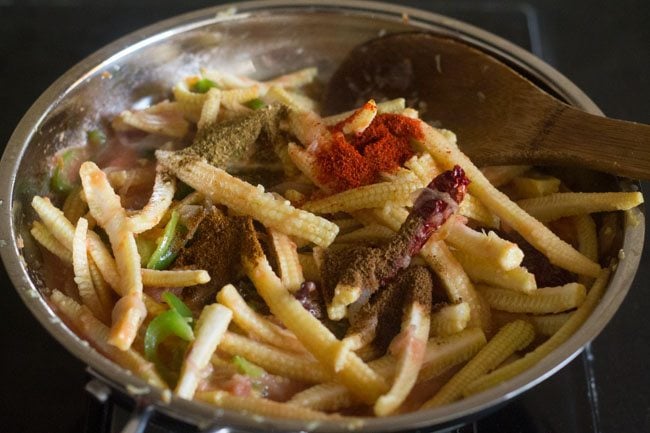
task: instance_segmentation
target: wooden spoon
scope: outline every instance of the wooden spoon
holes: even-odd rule
[[[461,149],[478,165],[524,164],[578,166],[633,178],[650,179],[650,126],[588,114],[559,101],[494,57],[457,40],[422,32],[394,34],[372,40],[353,49],[335,72],[325,91],[323,109],[327,115],[357,107],[371,98],[378,100],[406,97],[408,105],[420,110],[422,118],[456,132]]]

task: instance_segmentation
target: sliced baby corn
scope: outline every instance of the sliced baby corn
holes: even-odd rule
[[[496,229],[500,229],[500,218],[497,216],[483,205],[478,199],[470,194],[466,194],[460,205],[458,212],[461,215],[477,222],[482,226],[486,228]]]
[[[86,235],[88,227],[87,219],[79,218],[75,231],[72,248],[72,260],[74,272],[74,280],[78,288],[80,297],[82,301],[100,321],[106,324],[110,322],[110,311],[105,309],[96,293],[90,272],[86,244]]]
[[[147,204],[135,215],[130,216],[128,219],[129,228],[134,233],[141,233],[155,227],[160,221],[167,211],[172,201],[176,188],[176,183],[175,178],[162,171],[157,172],[153,189],[152,194]]]
[[[491,307],[500,310],[517,313],[525,313],[542,314],[557,313],[569,310],[580,306],[584,301],[586,297],[586,289],[584,285],[577,283],[570,283],[562,286],[541,288],[529,294],[514,292],[514,291],[484,286],[479,286],[478,289],[485,298]]]
[[[282,286],[281,282],[273,272],[257,240],[249,234],[245,239],[247,245],[242,249],[249,252],[242,256],[243,266],[247,274],[275,316],[281,320],[296,336],[307,349],[325,366],[333,370],[341,343],[321,322],[312,315]],[[353,353],[348,353],[346,362],[336,374],[337,380],[346,385],[361,400],[368,403],[372,403],[388,389],[386,382],[372,370],[357,356]]]
[[[411,194],[421,187],[420,182],[415,180],[410,181],[390,182],[382,182],[363,186],[332,195],[325,198],[307,202],[303,204],[302,209],[319,214],[323,214],[341,212],[351,212],[362,209],[375,208],[382,207],[387,201],[399,205],[407,205],[412,203]]]
[[[202,374],[202,370],[209,364],[211,358],[228,327],[233,314],[228,308],[218,304],[213,304],[204,307],[197,322],[195,331],[196,339],[191,342],[182,365],[179,380],[174,392],[181,397],[192,400]]]
[[[461,250],[455,250],[453,253],[469,276],[472,281],[481,283],[485,283],[493,286],[500,287],[517,292],[530,293],[534,292],[537,288],[535,276],[522,267],[517,267],[507,271],[501,269],[490,261],[494,257],[484,256],[479,257]]]
[[[517,177],[522,175],[533,167],[529,166],[521,165],[516,165],[514,166],[492,166],[484,167],[480,170],[488,181],[495,187],[499,187],[508,183]]]
[[[534,330],[532,325],[524,321],[516,321],[506,325],[488,342],[486,346],[443,386],[433,397],[423,404],[422,409],[435,407],[450,403],[461,397],[465,388],[478,377],[495,368],[515,352],[523,349],[531,343],[534,337]]]
[[[122,351],[107,343],[109,334],[109,328],[98,320],[87,307],[80,305],[72,299],[64,295],[55,289],[50,297],[51,301],[57,309],[64,317],[71,324],[96,348],[101,352],[122,366],[132,371],[151,385],[162,389],[166,389],[167,385],[157,373],[153,364],[147,361],[138,353],[134,349],[129,349]]]
[[[461,364],[472,358],[487,343],[484,333],[478,328],[473,328],[461,332],[452,336],[431,338],[427,343],[422,367],[418,375],[417,382],[424,382],[443,373],[453,366]],[[311,387],[294,395],[288,402],[290,404],[318,410],[334,411],[350,407],[359,401],[344,386],[336,383],[326,383]],[[386,379],[394,375],[396,363],[393,355],[387,355],[368,363],[371,368]]]
[[[375,101],[371,99],[369,101],[347,118],[342,121],[342,126],[341,131],[345,134],[360,134],[373,122],[378,110]]]
[[[273,418],[278,418],[301,419],[308,421],[324,420],[331,419],[341,419],[339,417],[292,405],[278,402],[263,398],[249,396],[243,397],[239,396],[235,396],[226,391],[210,391],[196,393],[196,399],[208,403],[212,404],[221,409],[233,410],[256,414]]]
[[[222,203],[237,213],[249,215],[266,225],[287,234],[306,238],[318,245],[325,247],[332,243],[338,232],[338,227],[334,224],[310,213],[293,207],[286,201],[276,199],[271,193],[267,193],[260,187],[256,187],[230,175],[224,171],[212,166],[203,160],[197,157],[179,155],[172,152],[157,150],[156,155],[161,164],[169,169],[180,179],[217,203]]]
[[[316,107],[316,102],[312,99],[298,93],[289,91],[279,86],[271,86],[263,98],[271,103],[280,103],[285,105],[296,111],[313,111]]]
[[[451,301],[455,303],[466,302],[470,308],[470,321],[468,326],[473,326],[480,327],[485,333],[489,332],[490,326],[490,311],[489,306],[476,291],[470,279],[463,268],[449,250],[444,242],[431,239],[424,245],[420,253],[429,266],[439,277]]]
[[[404,166],[409,169],[418,177],[423,187],[429,184],[431,180],[441,173],[441,172],[430,153],[423,153],[421,154],[415,155],[405,162]]]
[[[405,109],[405,98],[397,98],[395,99],[377,103],[377,113],[381,114],[384,113],[398,113]],[[355,110],[345,112],[326,117],[325,116],[322,120],[325,125],[332,126],[344,120],[354,114]]]
[[[126,110],[119,114],[112,122],[113,128],[118,131],[123,131],[131,129],[136,129],[155,134],[159,134],[177,138],[181,138],[186,135],[189,129],[189,123],[183,118],[183,113],[176,102],[164,101],[142,110],[132,111]]]
[[[38,221],[34,221],[33,225],[30,232],[35,239],[46,249],[66,263],[72,263],[72,255],[71,251],[55,238],[45,226]]]
[[[159,270],[141,269],[142,281],[144,286],[173,288],[178,287],[185,287],[208,283],[210,280],[210,276],[206,270]]]
[[[302,354],[286,352],[279,349],[234,333],[227,332],[223,337],[219,347],[220,350],[231,355],[239,355],[254,363],[270,373],[309,383],[319,383],[331,381],[334,376],[328,371],[317,361]]]
[[[578,308],[558,331],[546,341],[520,359],[511,363],[477,379],[467,386],[463,393],[465,396],[474,394],[506,381],[516,376],[536,364],[554,350],[566,341],[578,330],[591,314],[600,300],[603,294],[610,276],[610,269],[604,269],[595,281],[582,305]]]
[[[320,282],[321,278],[320,275],[320,271],[314,258],[313,254],[309,253],[300,253],[298,256],[303,272],[304,277],[308,281]]]
[[[522,209],[532,216],[544,222],[555,220],[564,217],[600,212],[623,210],[629,210],[643,203],[643,195],[639,192],[615,192],[593,193],[582,193],[568,192],[566,193],[557,193],[542,197],[519,200],[517,203]]]
[[[105,174],[93,162],[84,162],[80,169],[80,176],[86,198],[91,212],[97,223],[105,229],[111,243],[115,257],[115,261],[120,279],[119,291],[123,297],[117,302],[113,311],[113,321],[109,343],[123,350],[128,349],[135,338],[139,327],[146,315],[146,308],[142,300],[142,279],[140,271],[140,259],[134,236],[130,230],[126,214],[120,203],[120,198],[115,193],[108,182]]]
[[[278,326],[274,323],[268,320],[252,309],[241,296],[237,290],[233,285],[229,284],[221,289],[217,295],[217,301],[231,309],[233,313],[233,321],[243,330],[253,336],[263,341],[282,349],[300,353],[304,353],[305,349],[302,345],[291,332]]]
[[[201,115],[196,125],[196,129],[202,129],[215,123],[219,115],[219,111],[221,108],[221,90],[213,87],[205,94],[205,101],[201,110]]]
[[[336,243],[349,243],[373,241],[375,242],[388,240],[394,236],[394,232],[386,226],[375,224],[371,224],[348,233],[340,235],[336,238]]]
[[[71,191],[66,198],[62,207],[63,213],[66,217],[71,223],[75,224],[79,218],[83,216],[87,213],[88,209],[86,202],[81,197],[83,189],[79,186]]]
[[[552,336],[566,323],[574,312],[568,312],[564,313],[543,315],[530,315],[526,317],[534,326],[537,333],[546,336]]]
[[[469,304],[466,302],[461,302],[459,303],[445,306],[431,314],[430,325],[430,334],[434,336],[446,336],[455,334],[465,329],[468,325],[471,315],[471,310]]]
[[[519,267],[523,259],[524,255],[517,244],[502,239],[495,233],[491,231],[486,234],[472,229],[468,227],[456,218],[453,222],[447,225],[447,236],[445,239],[447,243],[457,249],[470,254],[480,252],[481,256],[490,258],[490,262],[495,262],[502,270],[510,270]]]
[[[192,92],[189,88],[188,83],[184,80],[182,80],[173,87],[172,91],[174,98],[179,110],[182,112],[186,119],[196,123],[199,120],[201,115],[203,105],[207,97],[207,94],[203,93]]]
[[[430,298],[428,306],[421,305],[417,301],[412,303],[405,312],[400,333],[396,338],[407,338],[405,346],[395,354],[396,359],[395,372],[391,389],[374,403],[374,411],[377,416],[385,416],[395,411],[404,401],[415,384],[424,359],[426,343],[429,335],[430,313]]]
[[[466,156],[459,150],[455,143],[451,142],[441,133],[425,123],[420,123],[425,136],[423,145],[444,168],[448,169],[457,164],[463,168],[471,182],[469,186],[469,191],[502,220],[518,232],[532,245],[547,256],[552,263],[560,267],[581,275],[596,276],[600,273],[600,266],[587,258],[561,239],[533,217],[528,214],[513,202],[504,194],[497,190]]]
[[[278,267],[282,283],[289,291],[294,292],[298,291],[305,280],[298,255],[296,244],[285,234],[269,227],[268,231]]]
[[[512,186],[517,196],[521,198],[533,198],[545,196],[558,192],[561,183],[560,179],[551,176],[529,177],[520,176],[512,179]]]

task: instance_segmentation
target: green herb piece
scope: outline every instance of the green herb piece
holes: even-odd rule
[[[100,130],[96,129],[87,132],[87,141],[89,146],[96,149],[103,146],[106,142],[106,135]]]
[[[54,191],[67,194],[70,193],[77,183],[78,172],[78,168],[83,158],[83,150],[80,148],[71,148],[58,153],[55,157],[55,165],[51,180],[51,187]]]
[[[258,366],[252,363],[243,357],[238,355],[236,355],[232,358],[232,362],[239,372],[240,373],[245,375],[254,379],[260,378],[266,374],[265,370]]]
[[[258,110],[266,106],[266,105],[263,100],[259,98],[255,98],[244,103],[245,106],[249,108],[254,110]]]
[[[193,320],[193,316],[191,311],[184,302],[171,292],[167,291],[168,292],[163,293],[162,297],[165,302],[169,305],[169,307],[175,310],[182,316],[187,319]]]
[[[173,261],[175,259],[176,253],[171,251],[171,247],[176,236],[177,228],[179,220],[179,213],[175,210],[173,210],[170,219],[165,227],[164,233],[154,252],[147,263],[147,268],[149,269],[162,270],[167,268]]]
[[[212,88],[218,88],[218,86],[215,82],[211,80],[206,78],[203,78],[199,80],[192,86],[191,90],[194,92],[199,93],[206,93]]]
[[[144,343],[145,349],[145,355],[148,360],[157,361],[157,346],[169,336],[174,335],[186,341],[190,341],[194,339],[194,335],[192,329],[185,318],[179,312],[172,308],[160,314],[153,319],[148,326],[145,335]]]

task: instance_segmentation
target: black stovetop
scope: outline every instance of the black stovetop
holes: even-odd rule
[[[628,0],[616,2],[580,0],[567,5],[553,0],[530,0],[524,5],[514,1],[410,1],[401,3],[456,17],[485,28],[529,49],[553,65],[584,89],[608,115],[650,123],[650,113],[647,102],[650,98],[650,3],[646,0]],[[479,421],[459,429],[461,433],[478,432],[529,433],[650,432],[650,382],[645,367],[650,355],[650,328],[644,320],[650,310],[650,294],[644,292],[650,283],[649,260],[646,254],[629,295],[613,320],[587,351],[554,376],[501,409]],[[57,77],[79,60],[114,39],[140,27],[183,12],[224,2],[153,0],[92,2],[88,0],[0,0],[0,83],[2,90],[0,125],[0,146],[4,147],[12,130],[31,103]],[[117,419],[113,429],[120,427],[125,412],[98,405],[83,389],[89,379],[83,364],[70,355],[40,327],[18,298],[4,270],[0,266],[0,280],[3,293],[0,312],[5,324],[0,328],[0,403],[0,432],[97,432],[113,418]],[[148,429],[159,433],[165,429]]]

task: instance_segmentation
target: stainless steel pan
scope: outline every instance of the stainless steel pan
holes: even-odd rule
[[[216,67],[238,73],[266,77],[313,65],[318,66],[325,81],[343,57],[355,45],[383,33],[419,29],[425,29],[459,38],[499,57],[558,97],[589,112],[600,113],[592,101],[561,74],[527,52],[491,34],[469,25],[439,15],[393,5],[356,1],[329,0],[325,1],[283,1],[249,2],[198,11],[167,20],[129,35],[100,50],[71,69],[47,89],[24,116],[8,143],[0,165],[0,251],[8,273],[23,301],[50,334],[109,383],[134,396],[138,403],[138,412],[130,427],[135,429],[151,408],[204,428],[224,427],[223,431],[345,431],[353,427],[365,432],[402,431],[426,427],[451,428],[501,404],[541,382],[569,362],[601,331],[617,310],[632,283],[641,253],[644,236],[644,217],[637,211],[636,224],[626,222],[623,245],[625,259],[621,261],[601,302],[586,324],[563,345],[537,365],[519,376],[493,389],[445,407],[381,419],[369,419],[361,425],[352,426],[336,422],[308,423],[245,415],[175,398],[165,404],[160,390],[150,388],[141,380],[104,357],[79,338],[58,319],[42,295],[44,288],[39,274],[40,256],[28,233],[28,224],[32,218],[29,202],[33,195],[47,193],[48,185],[45,170],[47,158],[59,148],[82,143],[84,132],[105,122],[121,110],[166,97],[172,84],[185,75],[195,73],[200,66]],[[638,184],[622,180],[618,183],[623,190],[638,188]]]

